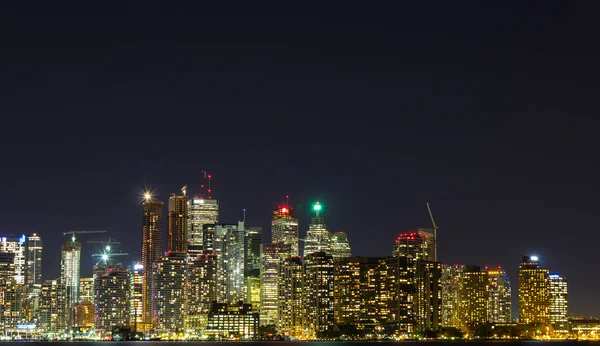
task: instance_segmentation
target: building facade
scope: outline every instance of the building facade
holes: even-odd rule
[[[240,302],[236,303],[214,303],[208,316],[208,321],[205,333],[210,336],[217,337],[224,339],[251,339],[258,335],[259,319],[259,314],[253,310],[251,305]]]
[[[549,318],[550,322],[553,326],[555,336],[556,335],[561,335],[566,336],[569,332],[568,309],[568,295],[567,280],[563,277],[557,274],[551,274],[548,276],[549,280],[549,296],[550,301],[549,312]]]
[[[303,263],[300,257],[296,256],[284,259],[281,263],[280,271],[279,300],[279,318],[277,322],[277,330],[279,334],[294,337],[292,338],[303,339],[304,335],[303,320],[306,313],[304,288],[305,276]]]
[[[533,256],[524,256],[522,260],[519,264],[518,291],[519,313],[519,322],[524,323],[549,323],[549,308],[550,304],[549,287],[549,270],[541,267],[537,257]]]
[[[331,247],[331,253],[334,259],[343,258],[352,256],[350,244],[347,237],[346,233],[342,232],[337,232],[332,234]]]
[[[262,245],[261,251],[260,285],[261,289],[260,292],[261,298],[260,307],[260,321],[261,325],[276,325],[279,318],[279,301],[280,267],[282,261],[286,258],[290,257],[291,251],[291,245],[283,243],[267,243]]]
[[[161,257],[158,262],[154,263],[153,273],[154,285],[154,315],[156,319],[155,325],[157,330],[170,333],[178,333],[183,331],[184,327],[184,319],[186,307],[186,295],[185,295],[187,276],[187,254],[182,252],[168,252],[165,256]]]
[[[34,233],[27,237],[27,276],[26,280],[28,285],[42,285],[42,265],[43,243],[41,238],[38,234]]]
[[[181,196],[173,195],[169,198],[168,205],[168,250],[178,252],[186,252],[188,247],[187,230],[188,232],[188,199],[185,194]]]
[[[487,306],[488,315],[487,322],[494,323],[508,323],[512,322],[512,305],[511,300],[512,296],[511,283],[509,278],[505,271],[500,267],[496,268],[487,268],[486,270],[488,278],[488,308]]]
[[[294,209],[286,206],[283,206],[273,210],[271,227],[272,237],[272,243],[283,243],[291,246],[291,256],[299,256],[299,226],[298,219],[294,217]]]
[[[121,264],[112,264],[108,265],[94,266],[94,325],[96,332],[101,335],[110,334],[112,327],[129,327],[130,321],[130,273],[124,269]]]
[[[489,283],[487,273],[483,271],[477,266],[465,266],[463,272],[460,277],[459,284],[459,294],[458,311],[460,320],[459,325],[463,330],[468,331],[475,326],[481,323],[486,323],[488,318],[488,302],[489,298],[488,287]]]
[[[332,331],[335,324],[334,315],[334,271],[333,256],[323,251],[318,251],[307,255],[304,259],[304,273],[305,277],[304,288],[304,293],[305,313],[303,319],[303,326],[307,337],[312,338],[324,336],[328,332]]]
[[[73,240],[73,241],[63,243],[62,247],[61,268],[61,282],[63,283],[65,291],[65,305],[64,309],[66,310],[67,326],[73,326],[73,315],[72,310],[73,306],[79,302],[80,263],[81,249],[81,243]]]
[[[198,198],[193,198],[188,203],[188,229],[187,233],[188,251],[189,255],[193,258],[200,254],[205,250],[203,244],[204,237],[203,232],[205,225],[215,224],[219,222],[219,207],[218,200]]]
[[[318,216],[312,218],[307,233],[304,246],[304,250],[303,252],[305,257],[315,252],[323,251],[327,252],[331,252],[332,247],[331,244],[332,239],[331,235],[328,230],[323,218]]]
[[[141,253],[142,257],[143,275],[142,290],[143,300],[143,304],[142,308],[144,321],[146,323],[153,323],[154,319],[153,312],[152,294],[153,290],[152,279],[152,272],[153,264],[159,260],[162,252],[162,232],[163,228],[162,217],[164,203],[152,201],[151,199],[147,199],[142,205],[143,210],[142,219],[142,249]]]

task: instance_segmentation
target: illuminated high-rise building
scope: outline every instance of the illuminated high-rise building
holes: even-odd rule
[[[263,242],[263,233],[261,227],[250,227],[246,229],[245,236],[244,251],[245,265],[244,270],[247,276],[260,276],[260,252],[261,246]]]
[[[203,330],[207,322],[212,303],[217,300],[216,290],[217,272],[217,256],[213,254],[202,254],[188,262],[188,268],[189,275],[188,284],[186,290],[186,310],[184,326],[184,330],[199,332]]]
[[[98,265],[94,267],[94,302],[95,312],[94,325],[96,332],[101,335],[110,334],[112,327],[129,327],[130,321],[130,273],[119,264]]]
[[[64,308],[66,311],[67,325],[72,326],[74,321],[73,320],[72,307],[79,302],[80,263],[81,247],[81,243],[73,239],[73,241],[63,243],[62,247],[61,270],[61,282],[64,286],[65,292],[65,304]]]
[[[334,283],[334,319],[338,325],[353,325],[362,330],[373,332],[378,328],[397,322],[399,317],[398,293],[399,289],[399,267],[401,259],[392,257],[345,257],[334,260]]]
[[[179,252],[168,252],[165,256],[160,258],[159,261],[154,263],[153,273],[154,285],[154,314],[156,317],[156,326],[158,330],[174,333],[183,331],[186,306],[186,299],[185,292],[187,277],[187,254]]]
[[[459,311],[459,306],[460,296],[459,292],[461,276],[466,266],[456,264],[454,265],[447,265],[443,266],[441,279],[442,289],[442,310],[441,325],[444,327],[448,327],[461,328],[461,317]]]
[[[39,310],[39,328],[47,333],[52,333],[63,332],[67,326],[66,321],[65,298],[66,300],[64,286],[60,280],[49,280],[41,285],[41,290]]]
[[[9,264],[7,270],[4,274],[11,277],[6,279],[14,284],[26,284],[27,264],[26,239],[25,235],[18,238],[4,237],[0,237],[0,254],[2,254],[6,260],[8,257],[12,258],[12,263]]]
[[[188,239],[187,235],[188,227],[188,199],[185,193],[185,188],[184,186],[182,196],[173,195],[169,198],[168,207],[168,251],[186,252],[188,247]]]
[[[130,305],[129,309],[130,315],[129,319],[134,331],[135,332],[146,329],[144,324],[143,311],[143,264],[140,262],[135,262],[129,267],[130,279],[130,294],[129,292],[130,300]]]
[[[203,236],[203,247],[202,254],[216,254],[216,251],[214,245],[216,228],[216,224],[205,224],[203,227],[202,238]],[[198,255],[194,252],[187,251],[190,257],[194,258]]]
[[[5,284],[0,284],[0,330],[6,333],[10,330],[15,330],[19,324],[26,322],[27,286],[24,284],[9,283]]]
[[[287,206],[283,206],[273,210],[271,227],[272,235],[272,243],[280,243],[289,244],[292,250],[291,253],[292,256],[299,256],[299,232],[298,219],[294,217],[294,209]]]
[[[549,269],[541,268],[537,256],[523,256],[522,260],[519,264],[518,289],[519,322],[524,323],[549,323],[549,308],[550,304],[549,287]]]
[[[459,295],[458,310],[460,318],[460,327],[466,330],[478,324],[487,322],[488,316],[488,290],[489,282],[487,273],[476,266],[465,266],[459,280]]]
[[[279,307],[278,303],[279,297],[279,288],[280,280],[279,273],[281,262],[286,258],[290,257],[291,251],[291,245],[283,243],[267,243],[262,245],[261,250],[260,285],[261,289],[260,316],[260,323],[262,326],[271,325],[275,325],[279,319]]]
[[[244,247],[245,241],[245,229],[244,222],[239,222],[236,224],[217,224],[215,231],[214,249],[217,256],[217,301],[233,303],[244,300],[245,282],[244,278],[245,260],[244,255],[245,251]]]
[[[315,252],[323,251],[326,252],[331,252],[331,235],[327,229],[324,218],[319,216],[322,206],[318,202],[312,207],[316,215],[311,220],[307,233],[304,246],[304,257]]]
[[[203,253],[204,248],[203,243],[204,237],[203,235],[204,225],[215,224],[219,222],[219,207],[218,200],[198,198],[193,198],[188,203],[188,229],[187,234],[188,248],[188,252],[192,258]]]
[[[567,280],[563,277],[557,274],[551,274],[548,276],[549,280],[549,297],[550,301],[549,312],[549,319],[553,326],[555,336],[558,335],[566,336],[569,332],[568,309],[568,297]]]
[[[511,312],[512,312],[511,305],[511,285],[509,277],[503,269],[499,267],[497,268],[489,268],[486,270],[488,277],[488,309],[487,307],[488,315],[487,322],[494,323],[508,323],[512,321]]]
[[[442,267],[441,263],[437,262],[422,260],[417,260],[415,276],[415,292],[414,305],[415,327],[422,332],[434,330],[439,330],[441,326],[442,308],[442,283],[441,281]]]
[[[74,321],[73,326],[77,328],[89,328],[94,327],[95,321],[95,307],[93,301],[86,300],[76,304],[73,308]]]
[[[245,285],[244,292],[244,302],[247,304],[252,304],[252,306],[255,311],[259,311],[260,307],[260,252],[263,241],[262,227],[249,227],[246,231],[244,249],[244,259],[245,263],[244,274]]]
[[[334,317],[334,269],[333,256],[323,251],[318,251],[307,255],[304,259],[304,270],[305,274],[304,291],[305,313],[303,319],[303,326],[307,337],[311,338],[320,337],[322,334],[332,330],[335,324]]]
[[[39,308],[42,279],[42,253],[43,249],[41,237],[37,233],[33,233],[26,238],[26,274],[25,281],[28,286],[27,300],[28,320],[32,321],[39,319]]]
[[[152,201],[151,196],[146,193],[146,200],[142,205],[143,209],[142,230],[142,251],[143,281],[142,285],[143,303],[142,309],[145,323],[152,323],[153,319],[152,290],[153,292],[152,279],[152,265],[159,260],[162,252],[162,216],[164,203]]]
[[[27,243],[27,264],[26,262],[27,270],[27,276],[26,280],[29,285],[42,285],[42,253],[43,249],[41,237],[38,234],[34,233],[28,236],[26,241]]]
[[[24,322],[27,318],[27,313],[28,301],[26,279],[27,270],[26,263],[26,239],[24,235],[19,238],[10,238],[4,237],[0,238],[0,329],[6,331],[17,327],[17,325]]]
[[[304,339],[303,318],[305,313],[304,276],[304,267],[300,257],[295,256],[284,259],[281,263],[280,271],[279,298],[279,318],[277,322],[277,330],[279,334],[289,336],[300,339]]]
[[[93,302],[94,300],[94,279],[93,277],[91,278],[80,278],[79,283],[79,301],[82,302],[89,301]]]
[[[331,235],[331,253],[334,258],[335,259],[347,257],[351,257],[351,248],[346,233],[342,232],[336,232]]]
[[[398,257],[404,257],[412,261],[419,259],[430,261],[434,261],[434,248],[433,233],[427,229],[419,229],[415,232],[412,232],[400,234],[396,240],[393,249],[393,256]]]

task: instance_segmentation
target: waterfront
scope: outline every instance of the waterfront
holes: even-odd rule
[[[528,340],[488,340],[484,341],[478,340],[455,340],[449,341],[427,340],[419,341],[415,340],[403,341],[398,342],[394,341],[220,341],[216,342],[212,341],[119,341],[119,344],[131,345],[143,343],[154,346],[164,346],[176,342],[184,342],[188,344],[200,344],[203,346],[220,346],[237,344],[241,342],[255,346],[281,346],[285,345],[310,343],[316,346],[323,346],[338,345],[341,343],[357,346],[374,343],[401,343],[408,346],[410,345],[426,343],[431,346],[444,345],[450,343],[468,343],[472,346],[494,343],[510,343],[514,345],[531,345],[537,343],[552,343],[553,346],[563,346],[593,344],[598,345],[599,341],[582,340],[556,341],[552,340],[548,341]],[[79,344],[92,344],[96,346],[104,344],[113,344],[115,341],[73,341],[69,342],[61,341],[6,341],[1,344],[20,344],[25,342],[30,345],[52,343],[56,346],[65,346],[70,345],[75,342]]]

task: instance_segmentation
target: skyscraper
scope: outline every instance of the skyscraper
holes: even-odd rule
[[[162,251],[162,215],[164,203],[152,201],[151,196],[147,193],[145,202],[142,205],[143,209],[142,230],[142,249],[143,281],[142,285],[143,303],[142,309],[145,323],[152,323],[153,319],[152,296],[152,265],[160,258]]]
[[[334,258],[335,259],[347,257],[351,257],[351,249],[346,233],[342,232],[337,232],[332,235],[332,242],[331,240],[332,246],[331,253]]]
[[[353,325],[358,329],[373,333],[385,326],[396,323],[400,321],[398,292],[401,290],[399,284],[406,279],[406,275],[402,275],[401,265],[405,266],[405,259],[390,257],[345,257],[334,260],[334,317],[337,324],[342,325]]]
[[[158,262],[154,263],[153,271],[155,284],[154,291],[154,311],[156,318],[156,323],[157,329],[172,333],[183,331],[184,323],[185,307],[185,289],[187,278],[187,254],[179,252],[168,252],[165,256],[160,258]]]
[[[133,331],[136,332],[140,330],[145,330],[145,327],[143,315],[143,275],[143,264],[140,262],[135,262],[129,267],[130,279],[130,305],[129,309],[130,315],[129,321],[133,326]]]
[[[244,275],[245,284],[244,293],[244,300],[246,304],[252,304],[252,306],[255,311],[259,311],[260,303],[260,252],[263,241],[262,227],[250,227],[246,229],[244,249],[244,258],[245,262]]]
[[[234,303],[244,299],[245,283],[244,277],[245,262],[244,258],[245,230],[244,222],[238,222],[238,224],[217,224],[215,231],[214,249],[217,256],[217,301],[224,302]]]
[[[280,335],[287,335],[301,339],[304,337],[303,320],[305,314],[304,277],[304,269],[302,261],[300,257],[290,257],[283,260],[280,270],[279,301],[279,318],[277,322],[277,330]]]
[[[79,301],[82,302],[89,301],[93,302],[94,300],[94,279],[92,278],[80,278],[79,283]]]
[[[283,206],[273,210],[271,227],[272,233],[272,243],[279,243],[290,244],[292,251],[291,256],[298,256],[299,252],[298,248],[299,234],[298,219],[294,217],[294,209],[287,206]]]
[[[3,254],[5,260],[10,260],[11,263],[7,263],[8,266],[5,273],[10,276],[10,282],[14,284],[26,284],[27,263],[26,242],[25,234],[18,238],[4,237],[0,237],[0,254]]]
[[[459,295],[458,310],[460,317],[460,327],[467,330],[478,324],[487,322],[488,316],[487,307],[488,309],[488,290],[489,280],[486,272],[480,270],[480,267],[474,266],[465,266],[459,281]]]
[[[415,292],[414,310],[416,326],[418,330],[422,332],[439,330],[441,322],[442,299],[441,276],[442,268],[441,263],[437,262],[422,260],[417,260],[415,275],[415,283],[416,287]]]
[[[315,252],[322,251],[327,252],[331,252],[331,235],[328,231],[325,223],[323,218],[319,216],[321,206],[318,202],[312,207],[315,212],[315,217],[313,217],[309,226],[306,237],[304,247],[304,257]]]
[[[311,338],[320,337],[322,334],[332,330],[335,324],[334,317],[334,271],[333,256],[323,251],[318,251],[307,255],[304,259],[305,276],[304,287],[304,291],[305,313],[303,318],[306,334]]]
[[[103,266],[100,270],[95,270],[94,279],[95,311],[94,326],[97,333],[101,335],[111,334],[111,327],[129,327],[130,317],[130,304],[129,300],[130,296],[130,276],[128,271],[122,268],[122,264],[112,264]]]
[[[168,251],[186,252],[188,247],[187,230],[188,232],[188,199],[185,195],[185,187],[183,196],[172,195],[169,199],[168,206]]]
[[[217,270],[217,255],[211,254],[202,254],[189,261],[189,285],[186,295],[187,300],[186,309],[186,319],[187,323],[186,330],[194,330],[198,331],[202,329],[202,316],[204,316],[204,322],[211,308],[211,304],[217,300],[216,290],[217,290],[216,282]]]
[[[194,198],[188,202],[188,231],[187,233],[188,249],[189,256],[193,258],[202,253],[204,249],[203,242],[204,237],[203,236],[204,225],[215,224],[219,222],[219,205],[217,200],[211,199]]]
[[[41,237],[35,233],[32,233],[27,239],[27,276],[26,280],[29,285],[42,285],[42,250],[43,250]]]
[[[279,273],[281,263],[285,258],[289,257],[292,250],[290,244],[280,243],[267,243],[262,245],[261,249],[260,288],[261,286],[260,320],[261,326],[270,325],[275,325],[279,319],[279,304],[278,306],[280,280]]]
[[[555,336],[556,335],[566,336],[569,332],[568,309],[568,297],[567,280],[563,277],[557,274],[551,274],[548,276],[549,280],[549,296],[550,301],[549,312],[549,319],[553,326]]]
[[[79,302],[80,261],[81,245],[82,244],[77,241],[73,240],[68,242],[63,243],[62,248],[61,273],[61,282],[64,286],[65,292],[65,306],[64,306],[67,325],[72,326],[74,321],[73,320],[72,307]]]
[[[549,307],[550,303],[549,290],[549,269],[541,268],[537,256],[523,256],[522,260],[519,264],[518,291],[519,313],[519,322],[524,323],[545,323],[549,322]]]
[[[464,273],[465,266],[463,265],[453,264],[455,265],[443,265],[441,283],[442,281],[442,314],[441,323],[443,327],[448,327],[461,328],[461,317],[459,311],[459,301],[460,297],[459,292],[459,285],[463,271]]]
[[[508,276],[505,271],[499,267],[495,269],[491,268],[487,269],[489,294],[488,299],[488,317],[487,321],[493,323],[508,323],[512,321],[511,312],[512,312],[511,305],[511,284]]]
[[[66,326],[67,328],[65,312],[65,290],[63,285],[60,280],[49,280],[42,284],[41,289],[39,312],[40,320],[39,327],[47,333],[58,332],[63,332]]]
[[[403,233],[398,236],[393,247],[393,256],[398,257],[405,257],[411,261],[415,261],[419,259],[430,261],[434,261],[434,249],[433,234],[426,229],[419,229],[415,232]]]

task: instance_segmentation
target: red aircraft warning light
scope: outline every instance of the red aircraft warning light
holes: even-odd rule
[[[288,208],[284,207],[281,207],[280,209],[281,213],[287,214],[288,212]]]

